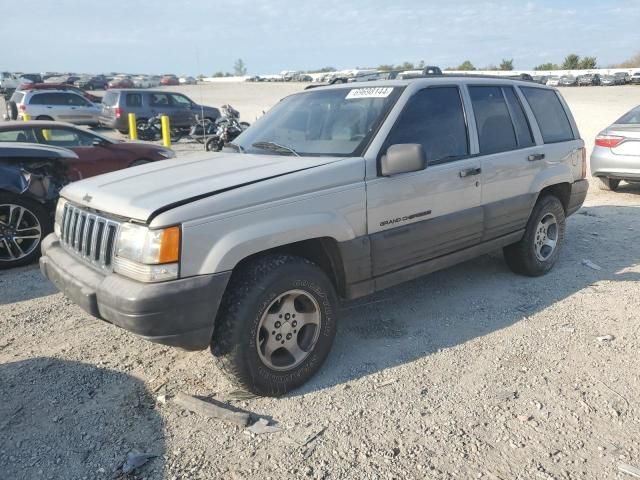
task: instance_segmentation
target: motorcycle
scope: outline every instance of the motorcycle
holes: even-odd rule
[[[239,122],[240,113],[230,105],[225,105],[221,107],[221,116],[214,122],[207,119],[199,121],[191,127],[189,135],[192,139],[205,144],[206,151],[220,151],[226,143],[231,142],[250,126],[249,122]]]
[[[162,115],[157,115],[150,118],[145,122],[140,122],[137,126],[137,131],[138,139],[148,141],[157,141],[162,139],[162,132],[161,119]],[[183,137],[185,133],[182,129],[171,127],[170,130],[170,138],[172,143],[178,142]]]

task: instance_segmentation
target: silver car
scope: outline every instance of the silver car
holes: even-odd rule
[[[640,105],[628,112],[604,130],[596,137],[595,144],[590,160],[592,175],[600,180],[600,187],[604,190],[616,190],[621,180],[640,182]]]
[[[53,90],[32,90],[28,91],[15,91],[10,100],[15,102],[17,110],[17,119],[24,119],[25,114],[34,120],[53,120],[82,125],[99,125],[98,118],[102,108],[92,103],[82,96],[71,91]]]

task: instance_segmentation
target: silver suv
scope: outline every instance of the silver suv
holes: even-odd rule
[[[25,114],[29,115],[32,120],[52,120],[84,125],[98,125],[101,108],[80,95],[73,92],[60,90],[16,90],[11,97],[9,105],[16,110],[15,115],[18,119],[23,119]]]
[[[556,89],[516,80],[476,77],[441,76],[430,78],[322,87],[288,96],[220,153],[159,162],[70,184],[62,191],[56,214],[55,232],[44,240],[41,271],[87,312],[155,342],[191,350],[210,348],[219,364],[241,387],[262,395],[280,395],[304,383],[320,368],[331,347],[338,320],[338,298],[357,298],[501,248],[512,271],[540,277],[557,263],[565,238],[566,218],[581,207],[587,192],[585,149],[570,111]]]

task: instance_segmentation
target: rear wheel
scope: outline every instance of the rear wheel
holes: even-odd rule
[[[608,177],[599,177],[599,187],[601,190],[610,191],[616,191],[618,188],[621,180],[617,179],[613,179]]]
[[[510,269],[516,273],[529,276],[542,276],[551,270],[557,261],[564,240],[566,221],[564,209],[557,196],[545,195],[539,199],[534,208],[527,224],[523,238],[518,242],[503,248],[505,259]]]
[[[205,147],[207,151],[216,151],[216,152],[221,150],[220,141],[219,137],[215,136],[210,138],[206,141]]]
[[[44,207],[35,201],[17,195],[0,193],[0,269],[4,269],[29,264],[39,257],[42,238],[50,231],[50,217]]]
[[[266,256],[246,265],[233,274],[216,320],[216,326],[211,348],[219,365],[232,381],[242,388],[260,395],[275,396],[281,395],[303,384],[317,372],[329,353],[336,331],[337,300],[333,286],[322,270],[314,264],[302,258],[281,254]]]

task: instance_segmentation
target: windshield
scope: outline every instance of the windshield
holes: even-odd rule
[[[638,106],[628,112],[618,119],[614,124],[640,124],[640,106]]]
[[[242,151],[248,153],[311,156],[359,156],[402,92],[403,87],[369,87],[364,88],[315,89],[285,98],[252,126],[232,142]]]

